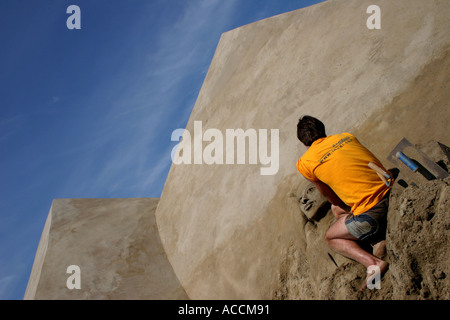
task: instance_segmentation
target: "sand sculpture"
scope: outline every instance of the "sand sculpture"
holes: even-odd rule
[[[159,200],[152,198],[137,198],[133,199],[54,199],[40,242],[24,299],[174,299],[187,299],[188,297],[170,266],[159,238],[154,214]],[[74,287],[79,283],[79,288]]]
[[[201,121],[203,132],[214,129],[223,133],[228,129],[277,130],[279,158],[277,173],[270,175],[260,175],[261,166],[246,162],[242,164],[210,163],[172,165],[155,213],[158,238],[161,243],[166,261],[171,267],[174,287],[180,295],[169,296],[174,299],[186,296],[192,299],[406,299],[410,298],[449,299],[449,293],[445,281],[449,271],[442,261],[448,261],[448,204],[449,180],[426,180],[404,167],[394,168],[386,157],[403,137],[423,149],[437,150],[433,140],[449,146],[450,94],[450,2],[437,0],[378,0],[375,4],[382,9],[380,29],[367,27],[367,8],[376,2],[365,0],[330,0],[323,3],[256,22],[223,34],[186,128],[190,132],[194,132],[194,124]],[[397,181],[393,188],[388,226],[386,257],[391,265],[380,289],[357,293],[366,271],[353,262],[329,251],[322,237],[333,218],[325,209],[313,210],[308,182],[296,171],[295,163],[305,150],[295,135],[296,122],[303,113],[322,119],[329,135],[342,132],[351,132],[382,161],[385,167],[396,171]],[[35,291],[34,298],[53,298],[63,293],[54,289],[43,275],[59,261],[52,261],[48,249],[35,257],[42,260],[40,272],[32,273],[28,292]],[[201,149],[203,153],[209,140],[200,138]],[[435,162],[449,161],[441,152]],[[114,296],[127,299],[126,290]],[[49,238],[58,228],[54,225]],[[110,298],[107,293],[98,298]]]

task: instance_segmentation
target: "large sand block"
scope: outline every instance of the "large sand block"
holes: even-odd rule
[[[57,199],[53,201],[41,238],[24,299],[184,299],[188,298],[175,275],[162,247],[154,215],[159,198],[132,198],[130,199]],[[80,288],[72,288],[76,280],[68,279],[77,274],[73,271],[67,272],[67,268],[74,265],[79,266]]]
[[[388,169],[391,165],[385,158],[403,136],[416,145],[433,139],[449,146],[450,84],[450,2],[435,0],[382,0],[375,2],[381,9],[381,29],[370,30],[365,26],[369,15],[365,12],[374,1],[358,0],[331,0],[314,6],[273,17],[224,33],[221,38],[186,129],[194,133],[194,121],[201,121],[203,131],[214,128],[224,133],[229,129],[279,129],[279,171],[274,175],[260,175],[260,165],[248,164],[189,164],[172,165],[156,213],[157,222],[163,246],[177,276],[191,299],[272,299],[279,290],[287,253],[297,252],[297,259],[304,259],[307,255],[303,249],[307,244],[303,221],[294,203],[308,183],[296,170],[295,163],[306,150],[296,138],[296,125],[300,115],[309,114],[320,118],[325,124],[329,135],[346,131],[352,133],[381,160]],[[327,269],[328,265],[319,264],[313,267]]]

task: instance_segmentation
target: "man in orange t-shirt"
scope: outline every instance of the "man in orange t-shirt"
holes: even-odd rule
[[[386,171],[379,160],[350,133],[344,133],[330,136],[326,136],[324,124],[319,120],[310,116],[303,116],[299,121],[297,127],[297,137],[308,149],[297,163],[297,168],[300,173],[314,184],[322,194],[328,198],[332,205],[332,211],[337,221],[328,229],[325,238],[330,248],[347,257],[362,263],[367,268],[377,266],[382,275],[388,270],[388,263],[382,260],[377,253],[372,254],[363,249],[360,245],[360,241],[379,242],[383,250],[387,221],[390,189],[379,177],[377,173],[368,166],[371,161]]]

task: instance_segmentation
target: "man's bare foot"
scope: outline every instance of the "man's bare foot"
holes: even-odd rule
[[[360,290],[362,291],[366,288],[368,283],[373,283],[374,278],[375,279],[381,281],[381,280],[383,276],[387,271],[389,267],[389,263],[381,260],[382,261],[378,263],[374,266],[379,268],[373,268],[373,269],[369,274],[369,267],[368,269],[368,273],[367,277]]]
[[[385,256],[386,252],[386,247],[385,240],[383,240],[379,242],[374,244],[373,247],[373,255],[381,259]]]

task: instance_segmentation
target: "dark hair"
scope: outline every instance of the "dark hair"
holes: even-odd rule
[[[316,140],[320,138],[326,137],[325,128],[324,124],[319,120],[311,116],[305,115],[300,118],[297,127],[297,136],[300,141],[306,146],[310,146]]]

